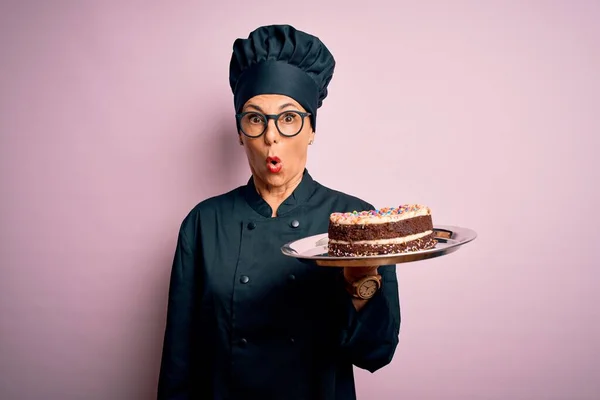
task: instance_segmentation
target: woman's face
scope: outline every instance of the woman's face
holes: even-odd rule
[[[311,126],[310,117],[306,116],[300,133],[292,137],[287,137],[280,134],[273,119],[268,119],[268,125],[263,135],[257,138],[251,138],[238,131],[244,146],[253,176],[269,188],[282,188],[301,179],[307,160],[307,151],[309,143],[314,139],[314,133]],[[300,104],[290,97],[282,95],[259,95],[248,100],[244,106],[241,112],[259,112],[263,114],[279,114],[285,111],[306,111]]]

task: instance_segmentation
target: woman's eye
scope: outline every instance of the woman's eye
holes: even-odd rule
[[[263,120],[261,116],[254,114],[256,115],[250,115],[248,116],[248,120],[253,124],[261,124]]]
[[[289,124],[294,122],[297,116],[295,113],[288,113],[283,116],[283,120],[284,122]]]

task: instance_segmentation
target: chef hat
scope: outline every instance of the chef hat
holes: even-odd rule
[[[334,58],[326,47],[318,38],[287,25],[271,25],[261,27],[251,32],[247,39],[238,39],[234,42],[229,75],[230,85],[234,95],[234,102],[236,113],[240,113],[244,105],[250,98],[262,94],[279,94],[291,97],[304,107],[311,115],[312,126],[316,131],[316,112],[328,94],[327,87],[333,75],[335,64]]]

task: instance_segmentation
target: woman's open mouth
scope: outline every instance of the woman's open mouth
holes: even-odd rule
[[[280,159],[278,157],[274,156],[272,157],[267,157],[266,161],[267,163],[267,169],[272,173],[276,173],[280,172],[282,168],[282,164]]]

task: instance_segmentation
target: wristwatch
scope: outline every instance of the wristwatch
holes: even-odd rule
[[[381,275],[368,275],[357,280],[353,282],[346,282],[346,289],[353,297],[365,300],[372,298],[375,294],[382,286],[382,279]]]

